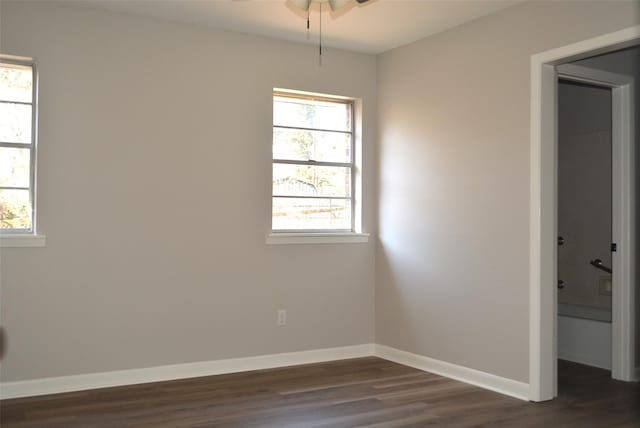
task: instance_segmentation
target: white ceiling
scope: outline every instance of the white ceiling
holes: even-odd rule
[[[376,54],[495,12],[523,0],[372,0],[359,6],[355,1],[335,12],[330,12],[327,3],[323,5],[322,33],[324,45],[360,52]],[[306,40],[306,13],[296,8],[284,0],[74,0],[75,4],[120,12],[208,26],[216,28],[300,42],[317,43],[318,37],[319,9],[317,3],[311,8],[311,40]]]

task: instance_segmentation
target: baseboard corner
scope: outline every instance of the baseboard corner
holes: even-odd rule
[[[529,401],[529,384],[502,377],[488,373],[424,356],[404,351],[384,345],[375,344],[375,355],[381,358],[428,372],[480,387],[525,401]]]

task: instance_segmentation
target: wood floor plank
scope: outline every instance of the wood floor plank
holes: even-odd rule
[[[640,427],[640,384],[613,381],[607,371],[561,361],[559,365],[559,397],[551,402],[529,403],[436,375],[372,357],[276,369],[145,384],[0,401],[0,425],[4,428],[144,428],[300,427],[309,428],[384,427],[536,427],[623,428]]]

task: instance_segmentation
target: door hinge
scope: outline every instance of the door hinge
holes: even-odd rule
[[[617,252],[617,243],[611,243],[611,252]]]

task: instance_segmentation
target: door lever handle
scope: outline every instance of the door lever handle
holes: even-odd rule
[[[594,259],[589,262],[591,265],[599,269],[611,274],[612,273],[612,269],[604,265],[601,259]]]

